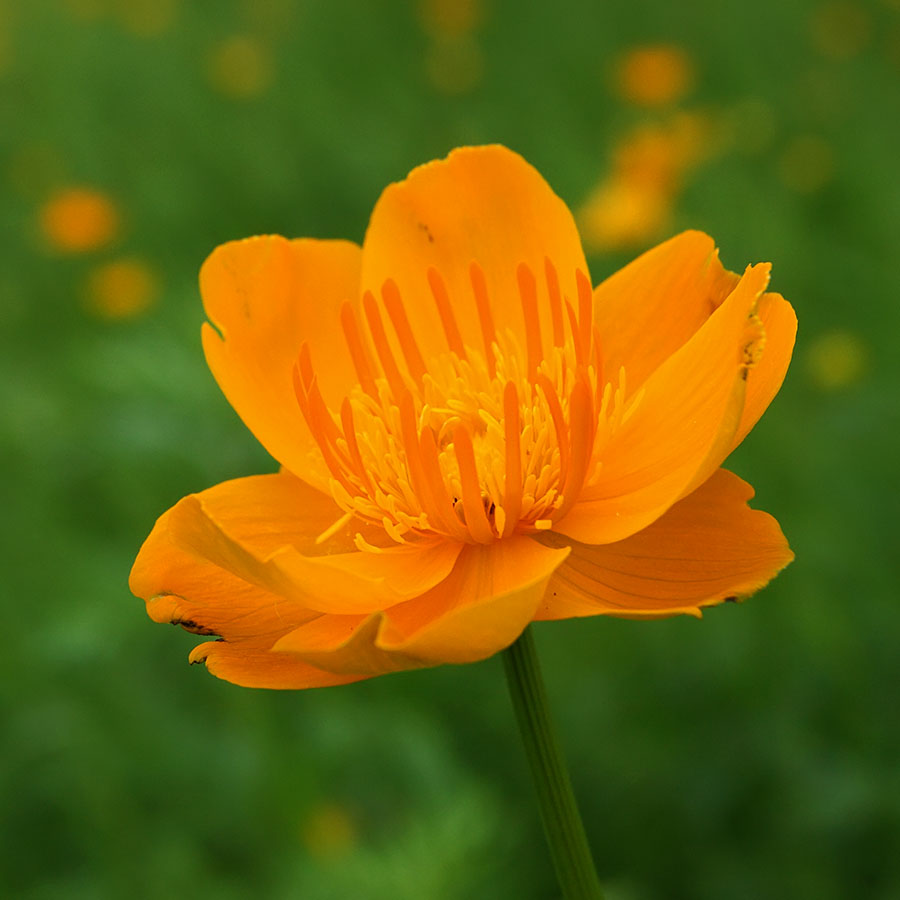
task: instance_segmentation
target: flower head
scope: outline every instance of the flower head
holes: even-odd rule
[[[221,640],[203,643],[190,655],[220,677],[250,686],[297,688],[342,683],[394,670],[483,659],[512,643],[531,620],[602,614],[652,618],[686,612],[757,591],[793,558],[775,519],[746,505],[753,489],[719,465],[752,427],[781,385],[791,354],[797,321],[788,302],[767,290],[769,265],[750,266],[740,278],[722,268],[711,238],[693,231],[676,236],[593,288],[570,211],[525,160],[501,146],[460,149],[387,188],[376,206],[362,248],[347,242],[258,237],[218,247],[201,271],[201,289],[209,321],[202,334],[208,363],[229,401],[282,468],[278,473],[237,479],[185,498],[160,518],[134,564],[130,585],[153,617]]]

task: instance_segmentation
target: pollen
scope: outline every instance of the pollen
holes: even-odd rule
[[[564,515],[601,466],[602,448],[641,397],[626,399],[624,369],[615,374],[616,384],[604,382],[601,349],[593,321],[590,280],[585,272],[576,272],[577,297],[563,297],[556,267],[549,259],[539,274],[523,263],[515,271],[522,331],[496,326],[492,309],[511,298],[490,298],[483,270],[476,261],[470,265],[470,296],[451,297],[438,270],[426,272],[430,296],[409,298],[409,302],[434,304],[447,347],[441,352],[424,356],[406,313],[406,301],[393,279],[385,281],[378,296],[366,291],[360,309],[346,302],[339,313],[341,326],[358,381],[335,411],[327,408],[319,388],[310,347],[304,344],[294,370],[294,387],[300,409],[330,471],[332,496],[346,514],[335,527],[355,517],[382,528],[390,540],[400,543],[438,537],[485,545],[511,535],[547,530]],[[471,303],[482,333],[477,346],[464,344],[454,310]],[[360,536],[358,547],[376,550]],[[542,321],[553,326],[543,335]]]

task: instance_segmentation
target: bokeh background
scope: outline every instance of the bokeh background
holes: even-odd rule
[[[526,3],[510,0],[0,0],[0,551],[4,646],[0,658],[0,895],[25,900],[183,897],[426,900],[557,896],[498,660],[392,676],[343,688],[288,694],[237,689],[185,664],[194,636],[151,623],[125,584],[132,559],[155,517],[187,492],[275,467],[227,405],[205,367],[199,341],[198,265],[218,242],[260,232],[360,239],[382,186],[458,144],[501,141],[526,155],[577,213],[596,281],[657,241],[689,226],[713,233],[730,268],[772,259],[775,287],[796,304],[801,328],[792,370],[780,397],[729,465],[757,487],[757,504],[778,515],[798,558],[761,596],[690,619],[647,623],[600,619],[541,625],[536,631],[549,688],[609,900],[900,897],[900,620],[898,523],[900,276],[900,3],[853,0]]]

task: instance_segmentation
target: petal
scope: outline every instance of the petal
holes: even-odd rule
[[[451,576],[420,597],[370,617],[328,617],[300,627],[277,642],[276,650],[290,651],[320,667],[339,672],[376,674],[381,672],[446,663],[465,663],[487,658],[512,643],[533,617],[553,572],[567,556],[568,548],[547,548],[524,536],[516,536],[487,545],[467,545],[459,556]]]
[[[778,293],[766,293],[760,299],[757,312],[765,329],[765,346],[761,359],[748,373],[746,401],[739,427],[732,446],[736,447],[753,427],[768,407],[783,383],[792,354],[797,330],[797,318],[792,306]]]
[[[672,507],[665,515],[639,533],[613,544],[590,546],[555,536],[547,538],[554,546],[571,546],[573,552],[555,573],[537,619],[553,619],[602,614],[622,616],[660,617],[684,612],[698,614],[701,607],[747,596],[759,590],[794,558],[776,520],[767,513],[749,508],[746,503],[754,494],[752,487],[727,470],[718,469],[707,482]]]
[[[359,675],[338,675],[320,670],[299,659],[287,654],[261,650],[250,650],[224,642],[206,642],[194,649],[190,656],[191,663],[204,663],[209,671],[217,677],[242,686],[272,689],[303,689],[352,683],[366,677]]]
[[[702,232],[686,231],[651,249],[601,283],[594,291],[595,318],[600,334],[604,369],[609,377],[625,366],[629,391],[635,392],[652,373],[696,332],[732,291],[740,277],[723,269],[713,239]]]
[[[339,312],[343,300],[356,300],[359,290],[360,248],[347,241],[288,240],[274,235],[226,243],[215,250],[201,268],[200,283],[205,308],[212,325],[203,326],[203,343],[207,361],[224,394],[251,431],[275,459],[310,483],[327,490],[329,476],[300,411],[293,388],[292,371],[303,342],[309,340],[319,385],[327,403],[334,409],[357,379],[340,325]]]
[[[422,596],[388,611],[385,622],[378,635],[378,646],[393,653],[403,653],[435,663],[465,663],[487,658],[512,643],[532,618],[553,572],[568,555],[568,550],[543,547],[528,536],[516,536],[485,545],[468,545],[449,578]]]
[[[507,148],[495,145],[457,149],[444,159],[414,169],[405,181],[388,186],[376,204],[363,245],[362,284],[378,298],[386,279],[393,279],[399,288],[416,339],[426,358],[446,351],[449,345],[429,286],[428,271],[432,266],[443,279],[464,344],[481,349],[483,343],[469,269],[472,260],[483,269],[496,330],[511,327],[525,347],[523,318],[517,279],[518,264],[526,263],[536,277],[543,338],[547,346],[551,328],[545,262],[549,258],[556,267],[562,292],[577,303],[576,268],[588,272],[575,223],[568,208],[530,164]]]
[[[743,411],[749,361],[757,356],[763,335],[760,320],[752,314],[768,280],[769,264],[749,268],[736,288],[689,341],[656,370],[633,400],[634,408],[625,410],[623,421],[601,452],[599,473],[569,513],[553,529],[585,544],[611,543],[635,533],[663,514],[672,504],[707,479],[730,451]]]
[[[305,611],[345,613],[370,612],[413,598],[445,578],[450,573],[462,545],[454,542],[397,545],[371,551],[340,552],[353,545],[351,535],[365,527],[359,522],[345,524],[327,541],[317,546],[316,536],[327,532],[344,513],[333,501],[287,473],[234,480],[184,499],[160,519],[138,559],[133,577],[134,592],[148,596],[142,577],[172,565],[169,546],[222,570]],[[220,602],[228,603],[228,596],[220,596]],[[204,626],[220,632],[204,621]]]

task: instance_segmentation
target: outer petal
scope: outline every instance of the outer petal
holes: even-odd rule
[[[145,581],[150,582],[173,564],[167,554],[169,545],[306,611],[350,613],[369,612],[412,598],[431,588],[449,574],[462,545],[447,542],[389,547],[375,552],[341,552],[362,523],[345,525],[331,540],[317,546],[316,535],[327,531],[344,513],[335,504],[288,473],[235,480],[182,500],[161,518],[137,559],[132,579],[133,591],[147,597]],[[202,621],[202,625],[220,633],[214,626]],[[254,615],[248,615],[248,624],[253,627]],[[228,596],[219,600],[228,608]]]
[[[346,684],[361,680],[368,676],[360,675],[340,675],[320,670],[297,658],[286,654],[267,651],[247,649],[239,645],[223,642],[206,642],[195,648],[190,657],[192,663],[204,663],[209,671],[218,678],[247,687],[274,689],[302,689]]]
[[[433,266],[443,277],[464,344],[481,349],[483,342],[469,274],[470,262],[477,261],[483,269],[497,331],[508,326],[519,334],[524,348],[522,309],[517,284],[517,266],[525,262],[537,278],[538,302],[545,345],[551,332],[544,260],[548,258],[556,265],[563,294],[577,304],[576,268],[588,272],[574,219],[563,201],[553,192],[538,172],[518,154],[497,145],[456,149],[446,158],[414,169],[405,181],[387,187],[375,207],[363,245],[362,281],[364,289],[370,289],[377,298],[386,279],[394,279],[400,289],[414,334],[425,356],[446,351],[448,345],[426,273]]]
[[[358,678],[320,671],[303,660],[269,652],[272,645],[281,634],[319,614],[294,601],[251,584],[201,555],[178,540],[178,526],[172,521],[181,514],[181,503],[161,517],[144,544],[132,570],[130,584],[132,591],[146,600],[148,613],[154,621],[175,623],[198,635],[222,635],[221,641],[203,643],[191,653],[191,662],[206,661],[208,669],[219,677],[248,687],[301,688],[347,683]],[[287,473],[243,479],[203,493],[207,504],[220,514],[230,508],[232,531],[242,539],[250,540],[257,552],[264,553],[295,537],[298,530],[316,531],[334,520],[336,508],[331,500]],[[293,519],[268,516],[265,500],[279,498],[292,509]],[[236,483],[256,500],[256,505],[234,506]],[[340,548],[348,541],[347,535],[335,535],[329,549]]]
[[[794,558],[776,520],[764,512],[751,509],[745,503],[754,495],[751,486],[722,468],[694,492],[673,506],[664,516],[640,532],[618,543],[592,547],[552,535],[549,539],[553,545],[572,546],[571,556],[556,570],[536,619],[553,619],[602,614],[633,617],[660,617],[684,612],[698,614],[701,607],[747,596],[759,590]]]
[[[203,343],[208,364],[228,400],[261,443],[283,465],[312,484],[324,489],[328,482],[327,470],[300,412],[292,385],[292,370],[303,342],[309,340],[319,385],[326,401],[336,406],[356,379],[340,326],[339,311],[342,301],[356,299],[359,291],[360,247],[345,241],[288,240],[277,235],[230,242],[216,249],[201,268],[200,283],[205,309],[214,326],[203,325]]]
[[[468,545],[460,555],[450,577],[418,598],[371,617],[327,617],[297,629],[277,642],[276,650],[292,652],[321,667],[338,672],[374,674],[404,668],[451,663],[465,663],[487,658],[512,643],[533,617],[552,574],[568,555],[568,548],[547,548],[522,535],[485,545]]]
[[[729,452],[743,412],[748,366],[757,359],[764,334],[759,319],[752,314],[768,280],[768,264],[749,268],[736,288],[700,329],[650,377],[625,414],[623,422],[601,450],[601,470],[566,517],[554,525],[554,530],[584,543],[596,544],[616,542],[642,529],[663,514],[676,501],[707,479]]]
[[[736,447],[753,427],[765,411],[783,383],[792,354],[797,330],[797,318],[791,305],[778,293],[766,293],[760,299],[757,311],[765,329],[765,348],[759,363],[748,371],[746,403],[732,447]]]
[[[625,366],[630,392],[636,391],[652,373],[696,332],[732,291],[740,277],[721,266],[713,239],[702,232],[686,231],[651,249],[601,283],[594,291],[595,320],[599,328],[605,372],[612,375]]]

